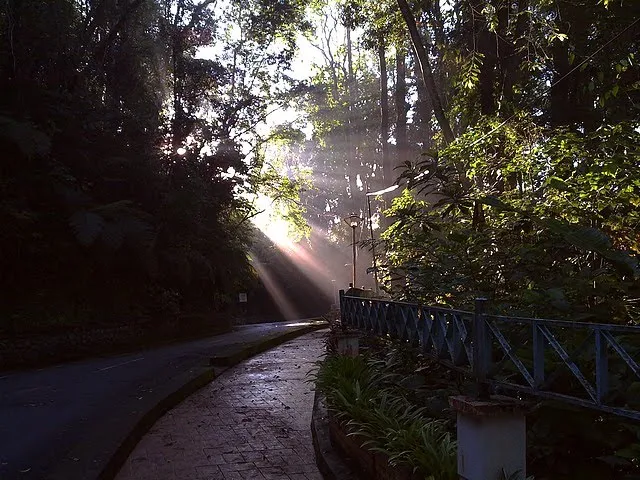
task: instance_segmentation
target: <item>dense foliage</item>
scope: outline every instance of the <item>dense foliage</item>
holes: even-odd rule
[[[625,2],[519,2],[511,6],[504,2],[462,2],[460,10],[447,13],[442,21],[454,28],[438,34],[439,23],[425,20],[426,29],[436,40],[435,68],[452,80],[440,90],[441,96],[450,98],[448,113],[456,138],[442,138],[421,160],[409,164],[402,176],[409,187],[388,212],[397,222],[385,233],[389,262],[407,281],[402,296],[432,303],[469,307],[474,296],[488,296],[496,309],[521,314],[621,322],[640,321],[638,306],[640,283],[638,220],[640,185],[637,167],[640,157],[640,140],[637,104],[640,91],[640,71],[635,58],[638,47],[638,6]],[[419,15],[432,15],[433,5],[415,6]],[[453,64],[449,52],[457,52]]]
[[[255,209],[248,201],[269,180],[271,188],[277,188],[278,176],[263,177],[262,159],[258,156],[246,157],[250,147],[263,141],[254,131],[268,111],[296,87],[284,75],[295,50],[296,30],[306,27],[302,2],[227,2],[183,0],[65,0],[49,2],[8,0],[0,12],[0,216],[3,226],[0,242],[2,327],[20,331],[43,325],[130,318],[145,313],[172,315],[186,311],[219,309],[234,300],[237,290],[250,288],[254,273],[247,257]]]
[[[410,278],[405,295],[428,302],[469,307],[477,295],[487,295],[499,309],[518,313],[623,322],[638,318],[637,299],[640,292],[638,260],[637,205],[640,200],[639,180],[635,176],[636,157],[632,152],[640,143],[639,133],[627,124],[606,126],[588,134],[560,133],[549,139],[533,138],[534,144],[522,144],[522,138],[510,127],[488,136],[469,149],[462,143],[485,135],[493,124],[471,130],[441,153],[442,162],[429,158],[418,165],[418,170],[429,172],[414,183],[427,195],[421,199],[407,191],[395,201],[391,213],[399,219],[386,233],[392,261],[408,270]],[[464,163],[474,179],[495,177],[482,185],[475,183],[463,189],[454,162]],[[495,152],[490,161],[469,159],[481,158],[480,152],[492,151],[495,144],[509,153]],[[504,188],[510,176],[514,182],[513,188]],[[502,173],[496,179],[495,167]]]
[[[318,23],[318,45],[323,61],[312,80],[315,94],[305,104],[314,129],[313,143],[308,148],[326,184],[328,171],[333,189],[310,196],[310,220],[323,225],[328,233],[346,244],[346,229],[332,220],[353,211],[367,218],[365,193],[398,180],[405,190],[377,224],[387,228],[377,252],[384,251],[386,291],[401,298],[468,308],[476,295],[489,296],[496,311],[617,322],[638,321],[640,284],[638,229],[640,138],[640,69],[637,60],[640,7],[635,2],[462,0],[456,2],[347,0],[335,2],[317,2],[325,16]],[[385,196],[374,204],[374,212],[384,209]],[[344,172],[329,166],[338,160]],[[388,68],[389,59],[395,57],[395,68]]]

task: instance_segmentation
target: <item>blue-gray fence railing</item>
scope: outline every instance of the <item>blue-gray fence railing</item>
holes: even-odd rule
[[[619,325],[491,315],[487,313],[486,299],[476,299],[474,312],[378,299],[347,296],[340,290],[341,319],[344,325],[405,341],[421,349],[423,353],[438,359],[451,367],[467,372],[479,384],[479,396],[487,396],[490,390],[520,392],[540,397],[572,403],[640,421],[640,367],[636,359],[640,359],[640,327]]]

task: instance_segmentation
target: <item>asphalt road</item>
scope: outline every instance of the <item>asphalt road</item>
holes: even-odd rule
[[[299,328],[304,321],[241,326],[229,333],[204,339],[117,356],[105,357],[59,365],[32,371],[0,373],[0,480],[50,479],[61,462],[87,460],[70,457],[77,449],[79,443],[92,442],[100,443],[100,435],[107,430],[109,421],[133,410],[160,389],[165,384],[191,368],[208,365],[210,357],[231,354],[249,344]]]

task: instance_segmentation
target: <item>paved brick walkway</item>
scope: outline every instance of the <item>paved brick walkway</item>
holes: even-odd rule
[[[323,332],[316,332],[301,337],[242,363],[226,371],[209,385],[190,397],[159,420],[138,445],[119,474],[116,480],[180,480],[201,479],[220,480],[261,479],[322,480],[315,463],[310,430],[311,413],[313,404],[313,387],[307,380],[306,374],[323,353]]]

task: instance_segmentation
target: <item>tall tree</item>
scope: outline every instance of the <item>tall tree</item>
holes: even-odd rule
[[[454,137],[450,123],[445,113],[440,95],[436,86],[430,60],[423,41],[417,28],[415,18],[406,0],[397,0],[397,3],[404,19],[411,38],[412,45],[418,59],[422,80],[430,97],[434,114],[441,129],[444,140],[448,143],[453,141]]]
[[[409,149],[407,127],[407,102],[406,98],[407,94],[406,73],[406,52],[402,45],[396,46],[396,82],[395,93],[396,115],[396,127],[395,131],[396,143],[396,165],[400,165],[409,160]]]
[[[384,41],[380,38],[378,48],[378,57],[380,72],[380,138],[382,153],[382,157],[383,179],[385,184],[390,184],[392,181],[393,171],[388,139],[389,137],[389,109],[388,86],[388,77],[386,55],[386,50]]]

